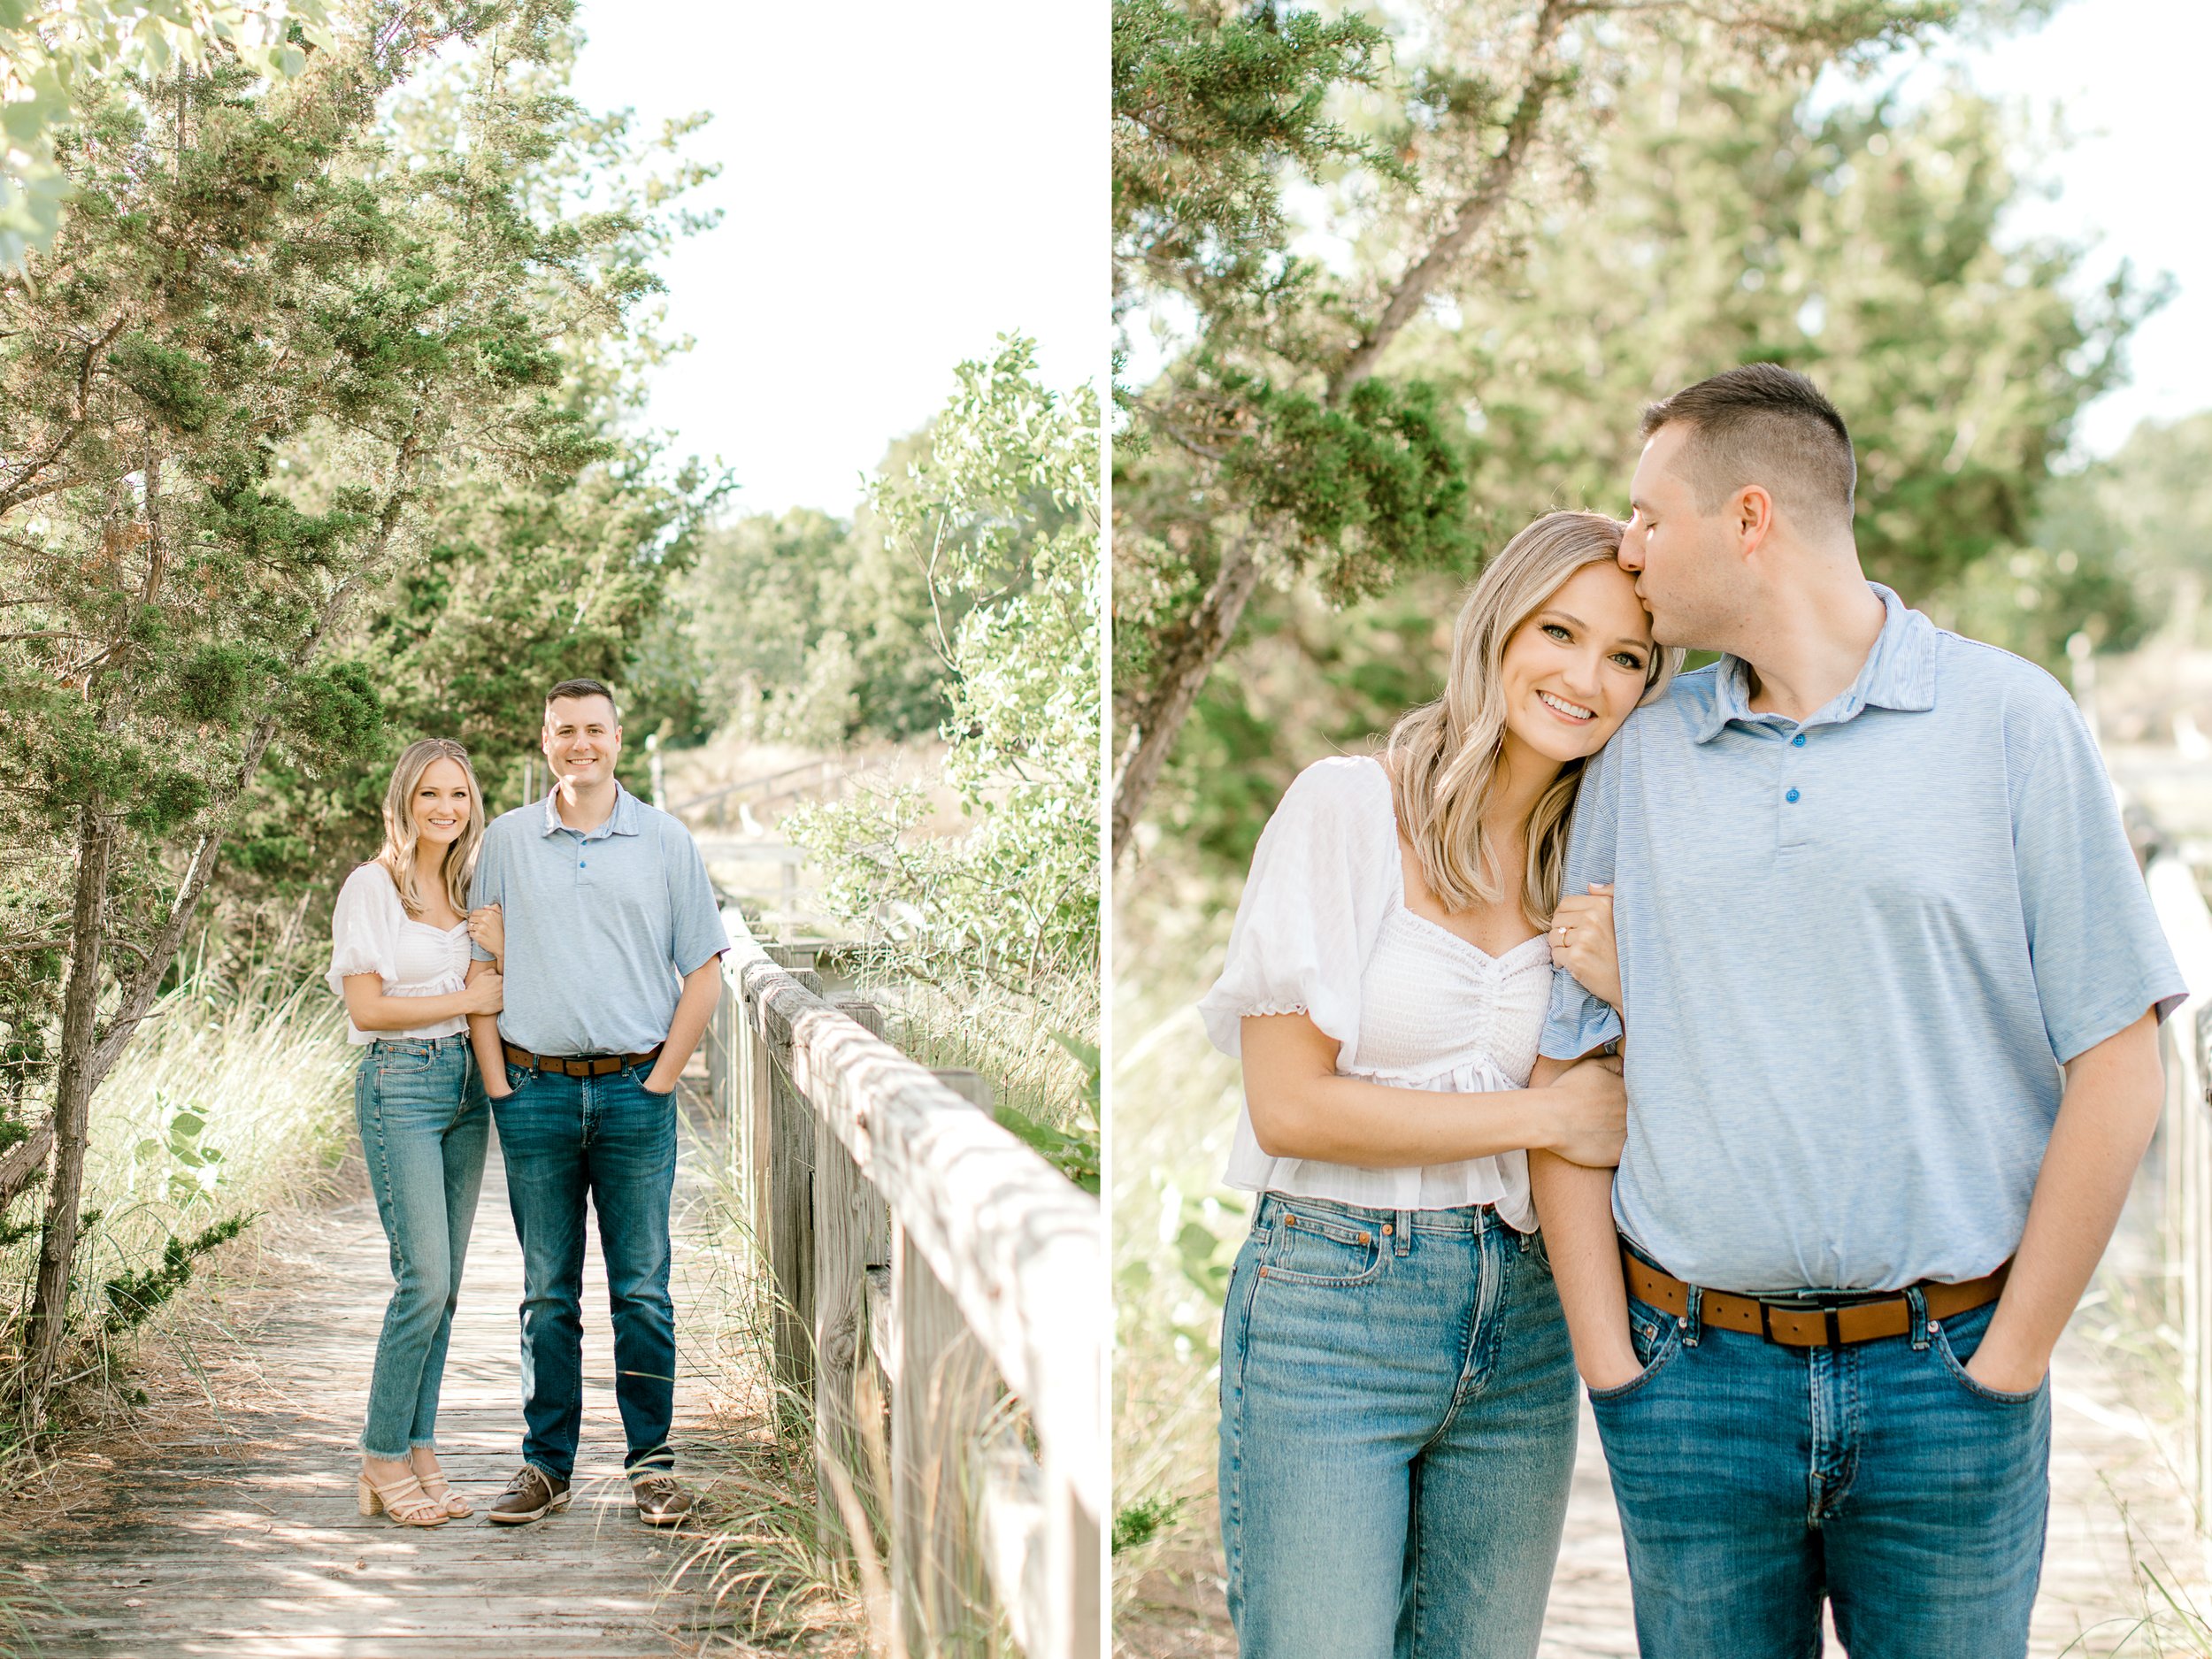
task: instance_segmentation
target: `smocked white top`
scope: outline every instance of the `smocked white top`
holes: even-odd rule
[[[357,867],[341,889],[332,918],[333,959],[327,979],[334,992],[342,996],[342,980],[350,974],[379,973],[384,995],[396,997],[426,997],[455,994],[464,988],[471,951],[465,921],[449,930],[407,918],[392,878],[380,864],[372,863]],[[457,1016],[406,1031],[365,1032],[349,1023],[349,1041],[357,1047],[380,1039],[431,1038],[457,1034],[466,1031],[466,1017]]]
[[[1212,1042],[1233,1057],[1240,1053],[1240,1019],[1246,1015],[1303,1012],[1340,1047],[1337,1071],[1394,1087],[1463,1093],[1526,1087],[1548,1004],[1553,973],[1547,938],[1541,933],[1495,957],[1408,908],[1389,777],[1378,759],[1349,757],[1317,762],[1295,779],[1263,833],[1233,924],[1224,972],[1198,1004]],[[1417,1168],[1368,1169],[1265,1155],[1256,1139],[1248,1104],[1240,1111],[1225,1176],[1228,1186],[1385,1209],[1428,1210],[1489,1202],[1517,1230],[1534,1227],[1523,1151]]]

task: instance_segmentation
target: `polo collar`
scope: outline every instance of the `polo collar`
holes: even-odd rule
[[[603,838],[611,834],[636,835],[641,831],[641,803],[618,782],[615,808],[607,819],[583,837],[587,841]],[[557,806],[558,786],[544,798],[541,836],[548,836],[570,828],[560,818]]]
[[[1867,585],[1884,603],[1886,620],[1852,686],[1801,723],[1802,727],[1848,721],[1870,705],[1903,712],[1924,712],[1934,708],[1936,626],[1923,614],[1908,609],[1892,588],[1871,581]],[[1782,717],[1749,709],[1749,665],[1733,655],[1724,655],[1717,663],[1712,701],[1701,717],[1694,737],[1700,744],[1711,741],[1732,721],[1772,722]]]

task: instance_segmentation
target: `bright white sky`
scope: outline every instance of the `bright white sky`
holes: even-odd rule
[[[2060,187],[2056,199],[2023,204],[2009,227],[2019,234],[2097,239],[2086,274],[2101,280],[2125,257],[2145,280],[2169,271],[2178,283],[2174,298],[2137,332],[2127,352],[2133,380],[2088,408],[2078,426],[2078,442],[2093,455],[2109,454],[2143,418],[2170,419],[2212,406],[2212,224],[2206,209],[2205,76],[2212,58],[2212,6],[2200,0],[2070,0],[2042,29],[1980,49],[1939,53],[1944,62],[1962,65],[1977,89],[2021,104],[2024,135],[2049,137],[2053,106],[2062,106],[2069,144],[2020,159],[2031,174]]]
[[[807,505],[847,514],[890,441],[923,425],[951,392],[956,363],[992,354],[1001,331],[1035,338],[1044,380],[1056,389],[1104,380],[1108,308],[1108,23],[1106,0],[850,0],[832,9],[756,0],[585,0],[579,19],[588,36],[572,88],[588,109],[634,108],[649,133],[664,119],[705,110],[716,118],[689,142],[688,153],[724,168],[692,201],[726,210],[722,226],[680,245],[664,265],[671,334],[695,335],[696,348],[658,371],[648,422],[675,433],[675,452],[725,460],[740,481],[740,513]]]

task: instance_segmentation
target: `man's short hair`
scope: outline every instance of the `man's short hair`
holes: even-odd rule
[[[557,700],[594,697],[602,697],[608,701],[614,726],[618,727],[620,724],[618,706],[611,690],[603,683],[590,678],[571,678],[557,683],[546,694],[545,703],[549,710],[551,703]]]
[[[1772,363],[1757,363],[1726,370],[1646,408],[1640,432],[1647,441],[1663,426],[1678,424],[1690,429],[1675,469],[1694,486],[1700,512],[1715,512],[1729,495],[1749,485],[1760,485],[1786,511],[1809,524],[1847,526],[1851,521],[1857,472],[1849,432],[1840,414],[1808,377]]]

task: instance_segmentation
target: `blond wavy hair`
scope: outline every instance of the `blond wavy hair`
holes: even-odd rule
[[[427,768],[441,758],[457,763],[466,780],[469,795],[468,818],[461,834],[446,850],[442,873],[448,901],[457,915],[467,916],[468,887],[486,822],[482,797],[467,751],[458,741],[430,737],[408,746],[397,761],[382,807],[384,841],[374,860],[387,870],[409,917],[421,915],[426,901],[419,882],[415,854],[419,835],[413,811],[413,796]]]
[[[1606,516],[1585,511],[1554,511],[1525,526],[1492,559],[1471,589],[1455,622],[1443,696],[1402,717],[1390,732],[1383,761],[1391,776],[1398,823],[1415,852],[1430,890],[1450,911],[1497,903],[1505,896],[1504,880],[1492,872],[1496,853],[1481,816],[1498,772],[1507,720],[1501,664],[1509,641],[1579,569],[1616,560],[1624,526]],[[1527,819],[1520,906],[1532,925],[1547,926],[1558,899],[1571,817],[1585,763],[1568,762],[1532,808]],[[1655,648],[1647,666],[1647,685],[1639,705],[1658,696],[1683,659],[1679,648]]]

